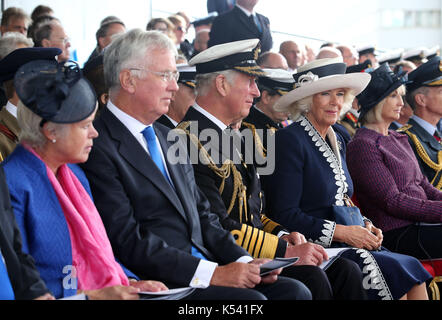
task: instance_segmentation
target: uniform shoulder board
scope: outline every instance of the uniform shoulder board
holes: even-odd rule
[[[413,127],[411,126],[413,125],[404,125],[404,126],[396,130],[396,131],[400,133],[404,133]]]

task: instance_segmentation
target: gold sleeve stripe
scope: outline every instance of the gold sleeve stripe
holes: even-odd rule
[[[251,226],[243,225],[241,230],[234,230],[230,232],[234,237],[237,244],[242,247],[246,250],[255,258],[268,258],[272,259],[275,257],[276,251],[278,244],[278,237],[267,233]]]
[[[267,217],[265,215],[261,215],[261,222],[263,223],[264,227],[264,231],[271,233],[272,233],[274,229],[280,225],[275,222],[271,220]]]
[[[261,258],[268,258],[273,259],[275,258],[276,250],[278,245],[279,239],[277,236],[267,233],[265,236],[265,240],[263,243],[260,255]]]
[[[249,248],[253,232],[253,229],[249,226],[247,226],[245,233],[243,242],[242,247],[248,251],[249,251]]]
[[[261,259],[260,253],[261,255],[261,248],[262,248],[265,237],[265,233],[262,231],[260,231],[257,238],[255,245],[255,247],[253,251],[248,251],[250,252],[252,256],[256,257],[260,257]]]

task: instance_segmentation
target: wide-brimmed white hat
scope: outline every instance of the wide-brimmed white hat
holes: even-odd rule
[[[370,81],[371,77],[368,73],[352,73],[346,74],[346,65],[339,56],[338,58],[333,58],[316,60],[298,68],[298,72],[293,75],[296,83],[296,88],[280,98],[273,107],[275,111],[282,112],[286,112],[289,106],[294,102],[315,94],[333,89],[346,88],[350,89],[355,96],[362,92],[366,87]]]

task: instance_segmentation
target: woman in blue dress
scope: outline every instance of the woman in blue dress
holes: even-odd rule
[[[363,272],[363,285],[370,299],[408,299],[412,300],[428,299],[425,282],[432,278],[416,258],[387,251],[381,247],[383,238],[382,231],[374,226],[371,221],[361,216],[350,200],[353,192],[353,186],[345,161],[345,143],[340,134],[335,132],[332,127],[338,119],[342,109],[351,106],[352,101],[369,83],[371,75],[364,73],[345,74],[346,66],[340,58],[317,60],[298,69],[298,73],[294,75],[297,87],[278,101],[273,108],[278,111],[289,111],[295,123],[277,132],[275,149],[276,167],[273,174],[262,178],[266,180],[266,198],[268,205],[268,216],[290,230],[302,233],[310,241],[326,247],[348,247],[340,255],[357,262]],[[349,223],[351,210],[353,217],[359,218],[359,222]]]

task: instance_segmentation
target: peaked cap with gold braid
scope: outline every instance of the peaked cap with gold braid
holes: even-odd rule
[[[409,83],[407,85],[407,92],[411,92],[420,87],[424,86],[433,87],[438,86],[442,86],[442,62],[440,56],[436,56],[416,69],[411,72],[408,76]]]
[[[260,53],[260,48],[259,39],[247,39],[249,40],[244,40],[226,43],[211,47],[201,52],[189,61],[189,65],[196,67],[197,74],[204,74],[229,70],[234,70],[253,76],[260,76],[264,75],[264,71],[257,65],[256,61]]]

